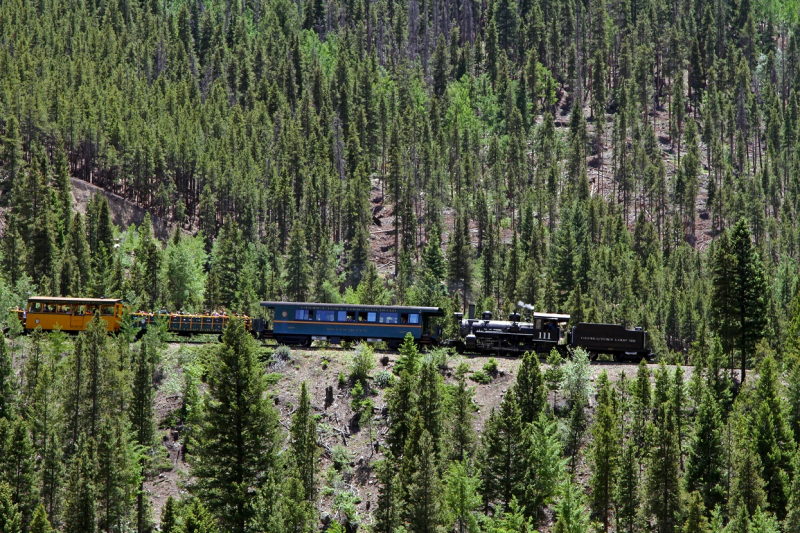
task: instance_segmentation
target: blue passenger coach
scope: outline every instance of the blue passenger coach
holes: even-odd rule
[[[444,316],[444,312],[436,307],[380,306],[264,301],[260,305],[274,312],[273,329],[262,332],[262,337],[271,337],[283,344],[302,345],[306,346],[315,340],[326,341],[336,344],[346,341],[386,342],[390,348],[397,349],[408,332],[419,344],[432,344],[436,342],[441,330],[432,323],[431,318]]]

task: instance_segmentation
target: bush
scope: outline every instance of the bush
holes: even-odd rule
[[[347,379],[341,371],[338,376],[338,384],[340,388],[344,388],[347,384]]]
[[[276,360],[289,360],[291,357],[291,350],[288,346],[284,345],[280,345],[273,351],[273,358]]]
[[[488,374],[482,370],[473,373],[469,378],[476,382],[482,384],[490,384],[493,378]]]
[[[442,371],[446,371],[448,369],[447,356],[447,350],[440,348],[436,348],[428,354],[429,361],[434,364],[435,367]]]
[[[379,372],[374,376],[373,381],[376,387],[383,389],[392,385],[393,383],[394,377],[391,372],[383,370]]]
[[[350,373],[350,377],[364,383],[368,377],[370,373],[376,366],[375,355],[373,348],[366,343],[361,343],[357,345],[349,366]]]
[[[488,362],[484,364],[483,368],[483,372],[493,377],[496,377],[498,370],[498,364],[495,358],[491,357]]]
[[[331,450],[331,454],[334,468],[338,471],[343,471],[347,472],[351,471],[350,463],[353,461],[353,453],[341,444],[336,444]]]
[[[272,373],[268,373],[265,377],[266,384],[269,388],[277,383],[283,378],[283,373],[274,372]]]

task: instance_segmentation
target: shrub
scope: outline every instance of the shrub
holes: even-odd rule
[[[350,377],[359,381],[363,382],[368,378],[370,373],[376,365],[374,349],[366,343],[361,343],[357,345],[349,367]]]
[[[469,378],[476,382],[482,384],[487,384],[492,381],[492,377],[484,371],[482,370],[473,373]]]
[[[383,389],[392,385],[393,383],[394,377],[391,372],[383,370],[379,372],[374,376],[373,381],[376,387]]]
[[[338,471],[350,472],[351,468],[350,464],[353,459],[353,453],[341,444],[337,444],[330,450],[334,468]]]
[[[338,384],[341,389],[347,385],[347,379],[341,371],[338,376]]]
[[[498,364],[495,358],[491,357],[488,362],[484,364],[483,368],[483,372],[493,377],[496,377],[498,370]]]
[[[268,373],[265,377],[266,385],[269,387],[273,386],[277,383],[283,378],[283,373],[274,372]]]
[[[279,345],[275,350],[272,357],[276,360],[289,360],[291,357],[291,350],[288,346],[284,345]]]

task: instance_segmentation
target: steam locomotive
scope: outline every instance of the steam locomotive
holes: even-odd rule
[[[474,306],[470,305],[468,318],[464,318],[463,313],[454,313],[459,325],[459,338],[443,341],[461,353],[501,354],[508,355],[521,354],[525,352],[548,353],[554,348],[566,357],[570,348],[582,347],[594,361],[601,354],[609,354],[616,360],[632,360],[649,359],[653,356],[647,346],[647,332],[641,328],[627,329],[623,325],[609,324],[580,323],[569,329],[565,328],[571,315],[533,312],[524,317],[519,313],[510,313],[507,320],[495,320],[491,311],[484,311],[479,319],[474,316]]]

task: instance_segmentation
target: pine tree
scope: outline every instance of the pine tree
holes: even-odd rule
[[[182,516],[183,527],[180,529],[181,533],[220,533],[216,525],[214,518],[198,498],[194,498],[184,507],[181,514]]]
[[[290,301],[301,302],[306,301],[310,288],[310,279],[308,251],[306,247],[305,234],[301,223],[295,223],[292,228],[289,245],[286,263],[286,287],[287,295]]]
[[[528,424],[538,420],[540,415],[544,410],[547,399],[547,394],[542,373],[539,366],[538,355],[531,352],[526,352],[523,356],[522,363],[519,368],[514,390],[520,410],[521,420],[522,424]]]
[[[387,443],[394,457],[398,458],[402,456],[415,414],[417,382],[416,376],[403,369],[400,374],[400,381],[387,393],[387,404],[389,415],[389,428],[387,438]]]
[[[526,515],[534,517],[537,522],[542,520],[544,508],[549,505],[557,495],[559,487],[565,476],[565,468],[567,461],[563,456],[562,444],[559,433],[558,422],[554,419],[541,414],[538,420],[525,426],[523,430],[524,462],[524,476],[522,480]]]
[[[620,451],[621,436],[619,432],[619,418],[617,412],[617,402],[605,371],[600,379],[603,384],[599,394],[594,424],[592,428],[593,440],[591,459],[593,465],[590,483],[592,487],[592,498],[591,505],[594,515],[601,518],[604,531],[608,531],[609,523],[609,511],[612,507],[614,497]]]
[[[679,451],[675,423],[675,414],[671,406],[665,405],[665,411],[660,419],[654,420],[648,428],[648,432],[651,452],[647,469],[646,502],[648,512],[655,517],[658,533],[674,533],[679,526],[676,522],[680,507],[681,499],[679,473]]]
[[[147,213],[139,229],[140,242],[135,256],[134,265],[135,276],[131,276],[137,285],[137,292],[146,307],[153,308],[162,301],[162,284],[161,280],[162,252],[160,244],[153,235],[151,219],[149,213]]]
[[[456,382],[455,387],[451,390],[450,419],[449,443],[451,448],[450,457],[453,461],[468,461],[471,456],[476,438],[473,422],[474,416],[473,412],[476,408],[473,398],[476,392],[473,387],[467,387],[466,377],[469,367],[463,362],[457,368],[454,375]]]
[[[219,295],[219,304],[226,306],[232,306],[236,300],[236,292],[239,287],[239,280],[242,271],[241,267],[245,263],[247,250],[242,238],[242,233],[238,225],[231,217],[227,217],[222,227],[218,238],[214,241],[212,266],[208,278],[206,291],[208,299],[213,298],[215,293]],[[216,286],[212,285],[216,282]]]
[[[11,423],[7,447],[2,458],[5,474],[2,479],[8,482],[11,493],[12,501],[16,504],[21,515],[22,528],[27,529],[31,521],[33,513],[38,502],[38,486],[35,468],[36,454],[28,429],[28,424],[22,418],[18,418]]]
[[[22,517],[15,503],[13,503],[10,488],[6,483],[0,482],[0,532],[5,533],[21,533],[22,529]]]
[[[252,513],[251,502],[254,494],[252,489],[259,489],[276,465],[280,441],[277,425],[277,415],[263,394],[266,388],[263,378],[263,369],[257,358],[255,342],[240,320],[230,320],[223,334],[223,342],[208,371],[209,399],[205,405],[205,414],[192,462],[195,482],[191,490],[208,503],[210,511],[231,531],[244,532]]]
[[[297,410],[292,419],[290,433],[292,440],[293,455],[299,480],[301,481],[306,499],[313,502],[316,494],[315,473],[317,458],[317,445],[316,441],[317,429],[316,422],[311,407],[307,384],[302,382]]]
[[[175,499],[170,495],[167,499],[161,513],[160,528],[161,533],[178,533],[178,517]]]
[[[454,524],[454,528],[457,533],[470,533],[478,530],[477,511],[481,505],[481,499],[478,493],[478,479],[469,475],[467,465],[462,461],[455,461],[450,464],[444,480],[446,489],[444,497],[447,509],[447,525]]]
[[[0,419],[5,418],[12,419],[14,411],[15,383],[15,375],[12,369],[12,361],[6,345],[5,336],[0,337]]]
[[[97,494],[95,482],[97,475],[97,468],[96,445],[94,439],[90,438],[81,445],[80,450],[72,462],[69,475],[66,506],[64,520],[64,533],[93,533],[97,530],[96,517],[96,500]]]
[[[629,437],[626,444],[622,447],[615,498],[616,502],[615,515],[620,533],[635,533],[639,514],[639,488],[640,464],[637,455],[637,447]]]
[[[436,462],[437,456],[433,438],[427,430],[423,429],[419,443],[419,453],[414,455],[415,461],[413,472],[409,478],[409,483],[405,488],[406,496],[402,514],[411,531],[422,533],[436,533],[443,522],[444,514],[442,495],[442,488],[439,473],[439,468]]]
[[[374,518],[375,522],[374,528],[377,533],[393,533],[399,524],[399,516],[398,487],[396,486],[398,478],[396,466],[397,459],[390,453],[385,458],[375,463],[374,466],[376,477],[379,484],[377,499],[377,506]]]
[[[584,533],[589,530],[589,514],[586,510],[583,495],[580,489],[575,484],[570,481],[566,481],[562,486],[561,493],[561,497],[555,507],[556,522],[553,528],[553,533]]]
[[[712,393],[704,389],[694,424],[694,434],[690,442],[686,472],[684,479],[687,492],[699,494],[706,509],[712,509],[723,503],[724,493],[723,485],[724,463],[724,457],[722,441],[720,408]]]
[[[709,526],[705,514],[705,508],[701,495],[697,492],[692,492],[689,496],[688,510],[686,520],[683,529],[683,533],[707,533]]]
[[[733,463],[732,467],[735,474],[732,485],[729,499],[730,515],[732,516],[741,509],[748,516],[752,516],[756,509],[764,506],[766,502],[763,480],[761,476],[761,468],[760,459],[755,449],[754,440],[749,428],[742,427],[740,422],[736,428],[735,434],[736,446],[733,453]]]
[[[522,428],[519,407],[514,394],[507,393],[504,397],[499,411],[492,410],[484,430],[480,458],[478,463],[481,467],[482,494],[485,504],[496,501],[504,507],[508,506],[514,496],[519,496],[524,487],[520,486],[523,469]]]
[[[37,508],[33,516],[30,528],[30,533],[52,533],[53,529],[49,521],[44,505],[40,504]]]

